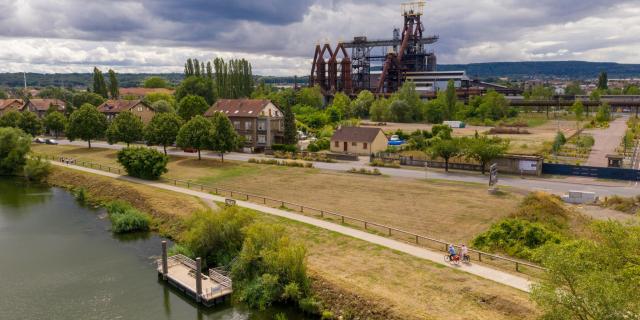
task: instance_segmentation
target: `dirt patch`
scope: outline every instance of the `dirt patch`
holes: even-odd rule
[[[189,197],[158,189],[150,189],[146,187],[106,177],[79,172],[69,169],[54,167],[47,180],[48,184],[69,189],[84,188],[90,196],[91,201],[102,202],[117,200],[122,200],[130,203],[136,208],[151,215],[154,221],[153,229],[166,236],[175,237],[180,234],[182,226],[182,219],[195,211],[207,208],[196,197]]]

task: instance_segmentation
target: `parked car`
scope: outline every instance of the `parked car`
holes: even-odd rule
[[[197,151],[197,149],[193,148],[184,148],[183,151],[189,153],[196,153]]]
[[[400,139],[398,135],[392,135],[388,142],[388,145],[391,146],[399,146],[404,144],[405,142],[405,141]]]
[[[51,145],[58,145],[58,144],[57,140],[53,139],[46,139],[45,142],[46,144]]]
[[[308,137],[304,132],[300,131],[297,132],[298,135],[298,139],[301,140],[306,140]]]
[[[33,141],[33,142],[41,144],[46,142],[44,138],[35,138]]]

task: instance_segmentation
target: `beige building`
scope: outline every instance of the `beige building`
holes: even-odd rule
[[[284,116],[282,111],[274,104],[270,100],[258,99],[218,99],[216,103],[205,112],[205,117],[212,117],[214,113],[220,112],[226,115],[232,123],[238,135],[244,137],[245,144],[243,147],[251,149],[251,151],[262,151],[270,147],[274,144],[279,144],[283,143],[284,133]]]
[[[128,111],[132,112],[135,115],[139,116],[143,122],[143,123],[148,124],[151,120],[155,114],[155,110],[150,106],[141,100],[109,100],[98,106],[98,110],[106,115],[108,120],[110,121],[121,112]]]
[[[57,111],[64,113],[66,107],[64,101],[57,99],[30,99],[28,103],[23,107],[23,111],[27,111],[34,112],[39,118],[43,118],[46,114],[49,109],[53,108]]]
[[[0,99],[0,116],[1,116],[11,111],[21,111],[23,107],[24,103],[23,100],[19,99]]]
[[[330,151],[338,153],[345,153],[363,155],[368,155],[383,151],[387,148],[388,140],[381,128],[361,127],[342,127],[337,129],[331,139],[331,146]]]

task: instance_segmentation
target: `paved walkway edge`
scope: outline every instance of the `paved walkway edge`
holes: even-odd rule
[[[398,251],[448,267],[463,271],[522,291],[529,292],[532,284],[529,280],[506,272],[475,264],[454,266],[444,261],[444,253],[434,251],[351,228],[323,220],[245,201],[235,200],[238,206],[300,222],[335,232]],[[143,180],[74,165],[68,165],[57,162],[51,160],[52,164],[85,172],[149,186],[198,197],[203,199],[224,202],[225,198],[207,193],[170,185],[159,182]]]

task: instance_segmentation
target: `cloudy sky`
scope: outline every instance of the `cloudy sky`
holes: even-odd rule
[[[0,0],[0,72],[90,72],[94,65],[122,72],[181,72],[186,57],[195,57],[206,60],[218,56],[226,58],[248,58],[253,64],[255,74],[274,75],[307,74],[316,42],[348,40],[355,35],[366,35],[370,38],[391,38],[392,28],[401,25],[400,1],[390,0]],[[440,35],[440,41],[432,48],[438,55],[439,63],[461,63],[501,61],[566,60],[609,61],[624,63],[640,63],[640,0],[612,0],[606,1],[584,0],[429,0],[424,18],[426,33]]]

